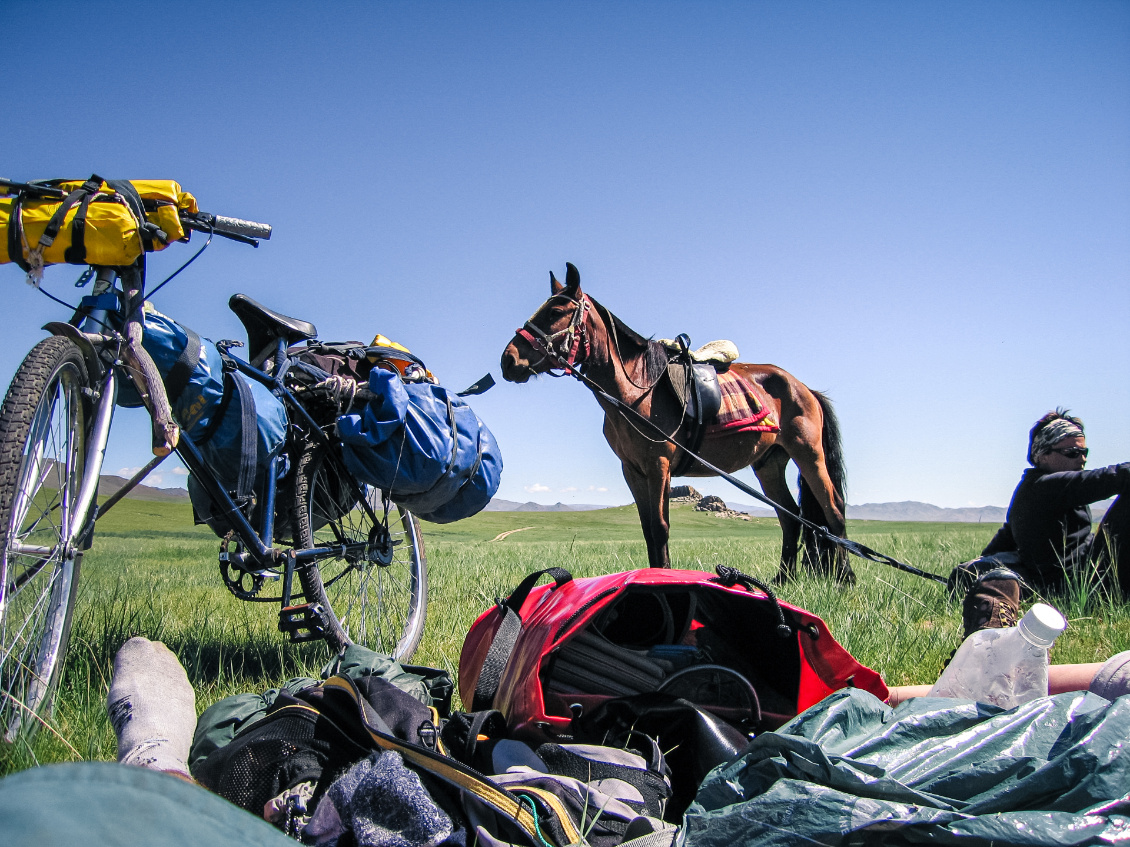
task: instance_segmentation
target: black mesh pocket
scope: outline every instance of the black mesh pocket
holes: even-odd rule
[[[263,807],[272,798],[300,783],[310,781],[316,783],[314,802],[338,776],[368,752],[346,737],[314,711],[302,706],[291,706],[277,710],[240,734],[229,744],[213,752],[193,773],[202,785],[236,805],[259,816],[263,815]]]

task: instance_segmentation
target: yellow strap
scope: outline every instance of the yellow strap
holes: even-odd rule
[[[427,771],[473,794],[489,806],[518,823],[529,835],[535,844],[545,839],[540,833],[534,816],[515,797],[481,777],[456,766],[456,761],[376,731],[366,725],[366,729],[374,743],[381,748],[398,752],[406,759]],[[347,692],[355,701],[359,694],[350,679],[335,675],[324,683],[324,688],[334,688]],[[566,844],[574,844],[573,839]]]
[[[583,839],[580,833],[576,828],[566,806],[558,796],[547,790],[528,785],[524,785],[513,790],[536,795],[539,799],[555,813],[562,827],[565,831],[567,842],[570,846],[584,844]]]

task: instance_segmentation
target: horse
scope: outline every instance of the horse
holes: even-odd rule
[[[668,434],[684,445],[689,425],[684,419],[684,403],[662,382],[672,355],[665,345],[640,335],[582,290],[578,269],[568,263],[565,285],[550,272],[550,296],[506,345],[501,358],[502,375],[509,382],[524,383],[537,374],[560,376],[577,369],[605,412],[603,434],[619,460],[639,514],[650,567],[669,567],[669,502],[671,473],[682,450],[662,437]],[[779,427],[779,431],[741,431],[705,439],[698,455],[727,474],[751,465],[766,496],[773,501],[782,530],[781,564],[775,581],[779,584],[795,578],[798,542],[803,544],[805,567],[819,574],[833,575],[842,584],[854,584],[855,576],[843,550],[828,543],[795,519],[798,507],[786,482],[786,466],[791,458],[800,471],[800,515],[839,537],[845,535],[844,498],[845,471],[839,425],[829,399],[775,365],[733,362],[729,369],[761,387]],[[717,475],[695,461],[681,475],[701,477]],[[600,395],[597,388],[633,408],[645,420],[640,420]]]

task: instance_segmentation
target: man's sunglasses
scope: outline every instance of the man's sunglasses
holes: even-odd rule
[[[1070,459],[1076,459],[1081,457],[1086,458],[1089,453],[1089,448],[1084,448],[1070,447],[1072,448],[1056,449],[1053,448],[1051,452],[1053,452]]]

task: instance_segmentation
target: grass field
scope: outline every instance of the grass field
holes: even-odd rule
[[[46,762],[114,758],[114,738],[104,708],[114,652],[133,634],[164,641],[180,656],[196,689],[198,711],[228,694],[272,688],[293,675],[315,675],[329,657],[323,645],[287,645],[277,630],[275,605],[239,602],[227,592],[220,580],[217,561],[218,540],[204,527],[192,527],[189,506],[125,499],[98,526],[95,544],[83,563],[72,641],[50,731],[41,731],[30,744],[0,748],[0,774]],[[556,564],[579,577],[644,567],[647,559],[633,506],[589,512],[485,512],[450,526],[423,525],[430,584],[427,628],[415,663],[445,668],[455,675],[461,643],[472,621],[532,571]],[[860,580],[857,588],[844,590],[827,581],[804,578],[780,590],[781,598],[822,616],[837,639],[863,663],[878,670],[891,685],[933,681],[960,634],[960,610],[940,584],[868,562],[852,560]],[[767,580],[775,573],[781,535],[774,520],[729,521],[680,506],[672,508],[672,561],[676,567],[710,570],[720,562]],[[900,560],[944,576],[954,564],[974,558],[996,529],[993,525],[849,522],[849,536]],[[1049,598],[1069,617],[1069,628],[1056,644],[1053,662],[1097,662],[1130,647],[1130,615],[1124,607],[1084,599],[1084,590],[1071,597]]]

